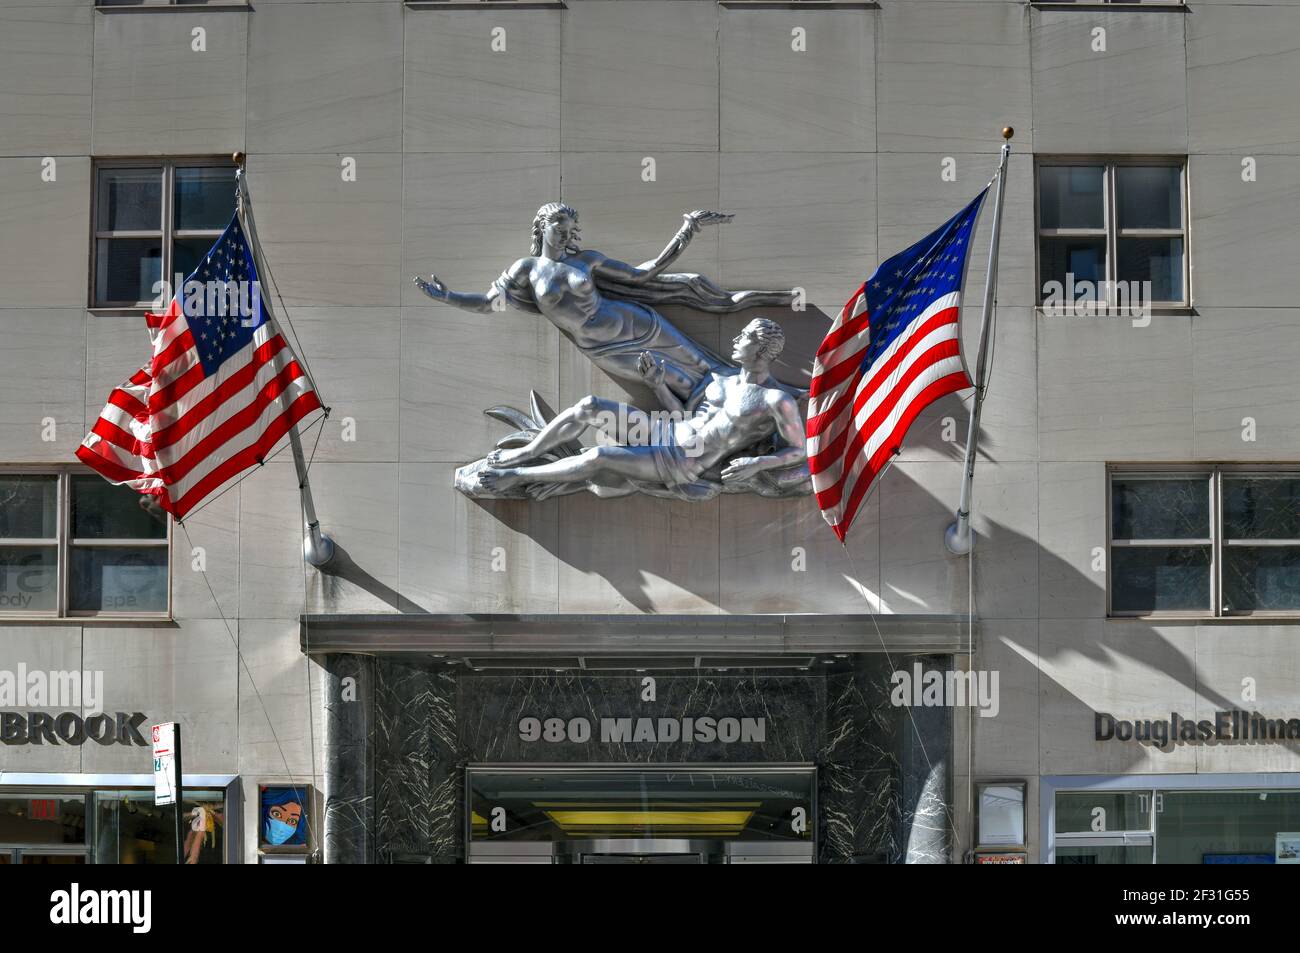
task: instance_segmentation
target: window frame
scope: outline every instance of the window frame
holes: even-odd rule
[[[100,239],[158,238],[162,249],[161,278],[170,287],[174,265],[174,244],[177,240],[191,238],[210,238],[214,243],[225,227],[213,229],[179,229],[175,227],[175,189],[177,168],[236,168],[230,157],[200,156],[118,158],[94,160],[91,181],[89,277],[88,286],[88,308],[94,312],[140,313],[166,305],[155,299],[132,302],[100,301],[98,297],[98,252]],[[158,171],[162,188],[159,229],[137,230],[100,229],[99,208],[101,170],[141,169]]]
[[[1153,311],[1178,311],[1192,309],[1194,298],[1192,283],[1190,197],[1187,155],[1067,155],[1035,156],[1033,193],[1034,200],[1036,308],[1042,309],[1045,305],[1042,268],[1042,241],[1046,238],[1104,238],[1106,251],[1105,273],[1106,297],[1104,303],[1098,298],[1098,307],[1104,304],[1107,315],[1119,307],[1114,287],[1117,281],[1119,239],[1124,238],[1182,238],[1182,300],[1153,300],[1149,303]],[[1179,169],[1179,193],[1182,228],[1176,229],[1118,228],[1117,168],[1126,167],[1175,167]],[[1103,224],[1101,228],[1043,228],[1041,222],[1041,170],[1045,167],[1076,166],[1102,166],[1103,176]]]
[[[5,465],[0,468],[0,476],[57,476],[56,548],[56,604],[54,610],[0,610],[0,621],[66,620],[89,619],[120,621],[171,621],[173,606],[173,520],[169,517],[166,522],[166,534],[160,539],[110,538],[78,541],[71,536],[71,488],[74,476],[95,475],[89,468],[40,465]],[[164,609],[154,612],[107,610],[74,610],[70,608],[72,583],[70,571],[72,551],[77,546],[84,548],[137,546],[166,548],[166,604]],[[25,538],[0,539],[0,546],[50,545],[49,540],[29,540]]]
[[[1106,609],[1108,618],[1227,619],[1292,619],[1300,617],[1300,606],[1283,610],[1224,608],[1224,547],[1239,546],[1290,546],[1300,549],[1300,539],[1227,539],[1224,525],[1223,486],[1225,478],[1248,476],[1300,479],[1300,464],[1200,464],[1176,465],[1163,468],[1150,465],[1111,465],[1107,467],[1105,506],[1107,572],[1106,577]],[[1131,611],[1113,609],[1114,572],[1113,552],[1117,548],[1196,546],[1210,547],[1210,606],[1204,610]],[[1123,480],[1152,479],[1206,478],[1209,495],[1209,538],[1118,540],[1114,539],[1113,490],[1116,478]]]

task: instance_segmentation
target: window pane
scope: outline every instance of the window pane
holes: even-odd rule
[[[1150,865],[1153,861],[1153,845],[1104,846],[1057,845],[1055,852],[1055,864],[1121,865],[1126,864],[1141,864]]]
[[[1224,534],[1226,539],[1300,539],[1300,478],[1232,477],[1225,476],[1223,480],[1224,514]]]
[[[1041,228],[1103,228],[1105,224],[1104,215],[1104,166],[1042,166],[1039,170],[1039,211]]]
[[[1180,168],[1175,166],[1140,167],[1136,166],[1120,166],[1116,169],[1119,228],[1182,228],[1181,206]]]
[[[161,240],[157,239],[101,239],[97,241],[96,266],[96,300],[100,302],[123,302],[132,303],[150,301],[155,297],[154,286],[161,278],[162,266]]]
[[[167,568],[168,550],[166,546],[136,547],[73,547],[70,560],[71,590],[69,596],[69,608],[76,611],[163,612],[167,607]]]
[[[235,180],[233,167],[177,167],[174,176],[174,216],[176,229],[224,229],[235,211]]]
[[[1209,477],[1157,479],[1116,478],[1112,478],[1112,539],[1205,539],[1210,537]]]
[[[1157,843],[1159,847],[1159,863],[1190,864],[1217,863],[1276,863],[1278,853],[1294,853],[1294,838],[1281,838],[1277,835],[1300,831],[1300,791],[1163,791],[1163,808],[1157,818]]]
[[[1225,609],[1235,611],[1290,610],[1300,608],[1300,547],[1253,547],[1231,546],[1223,548],[1224,574],[1223,584]]]
[[[1147,831],[1151,830],[1151,796],[1149,791],[1132,792],[1097,791],[1099,792],[1057,793],[1056,799],[1055,832],[1060,833]]]
[[[57,609],[57,545],[45,546],[0,546],[0,612],[52,611]]]
[[[1149,295],[1144,292],[1143,299],[1154,301],[1180,301],[1184,300],[1183,287],[1183,238],[1119,238],[1118,243],[1118,280],[1126,282],[1151,282]]]
[[[1103,239],[1041,238],[1040,243],[1040,274],[1044,298],[1048,297],[1047,284],[1053,281],[1060,282],[1063,296],[1070,297],[1071,277],[1073,276],[1073,300],[1106,298],[1099,286],[1105,279],[1106,263],[1106,244]]]
[[[110,169],[99,169],[97,231],[146,230],[161,232],[162,227],[161,204],[162,173],[160,169]]]
[[[154,806],[152,791],[100,791],[95,793],[96,841],[95,858],[96,864],[175,864],[176,858],[175,821],[174,806]],[[183,797],[183,856],[187,864],[223,864],[225,845],[224,797],[221,791],[187,790]]]
[[[1150,547],[1112,548],[1112,608],[1118,612],[1142,612],[1196,610],[1208,611],[1210,607],[1210,547]]]
[[[1018,785],[990,785],[980,786],[979,795],[978,838],[981,845],[996,845],[1025,846],[1025,787]]]
[[[8,797],[0,798],[0,843],[17,844],[83,844],[86,838],[86,807],[84,797],[75,796],[33,797]]]
[[[57,534],[57,477],[50,475],[2,475],[0,479],[0,538],[19,539],[55,539]]]
[[[73,539],[166,539],[167,523],[145,508],[148,498],[127,487],[110,484],[101,477],[92,475],[72,477],[71,494],[72,504],[71,525]]]
[[[201,261],[215,243],[219,236],[214,235],[209,237],[195,237],[175,240],[173,244],[173,265],[175,272],[184,276],[188,279],[198,267]]]

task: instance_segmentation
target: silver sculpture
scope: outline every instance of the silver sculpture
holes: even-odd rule
[[[518,427],[489,456],[456,471],[456,487],[476,498],[542,498],[586,489],[603,497],[638,493],[687,500],[707,500],[722,492],[753,492],[772,497],[810,493],[801,418],[797,401],[805,392],[771,377],[768,368],[784,346],[784,334],[773,320],[755,319],[735,338],[730,362],[690,338],[663,317],[654,306],[677,305],[722,314],[760,305],[787,306],[794,300],[794,291],[726,291],[699,274],[664,273],[703,226],[730,223],[732,215],[702,210],[686,213],[683,225],[657,258],[636,267],[579,246],[577,211],[559,202],[541,207],[533,222],[532,254],[513,263],[483,295],[453,292],[434,275],[413,280],[429,298],[483,314],[508,305],[546,317],[596,365],[618,380],[647,387],[662,406],[650,414],[628,404],[588,396],[549,421],[534,394],[532,415],[503,406],[485,412]],[[604,445],[585,449],[577,440],[590,429]]]
[[[666,385],[663,361],[644,351],[639,362],[643,380],[669,408],[668,413],[649,414],[628,404],[589,396],[559,414],[521,446],[496,449],[483,460],[457,470],[456,486],[469,495],[499,497],[522,494],[541,499],[563,488],[586,489],[604,498],[637,492],[692,501],[709,500],[724,491],[784,495],[805,485],[807,476],[803,423],[796,401],[770,378],[769,367],[784,345],[784,334],[777,323],[760,317],[750,322],[733,341],[732,359],[739,363],[739,370],[713,372],[695,407],[682,405]],[[572,443],[590,428],[604,438],[599,445],[572,453]],[[541,462],[549,453],[566,446],[570,453]]]

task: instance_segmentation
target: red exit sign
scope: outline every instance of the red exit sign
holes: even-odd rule
[[[59,819],[58,799],[40,799],[29,801],[29,818],[40,820],[55,820]]]

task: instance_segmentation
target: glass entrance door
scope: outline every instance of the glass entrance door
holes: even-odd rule
[[[769,768],[764,767],[706,768],[591,766],[576,768],[485,767],[467,769],[468,861],[475,862],[612,863],[681,863],[782,862],[811,862],[816,842],[815,771],[813,767]]]

